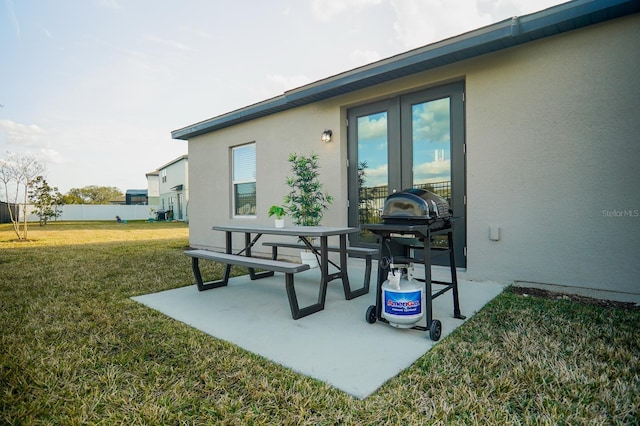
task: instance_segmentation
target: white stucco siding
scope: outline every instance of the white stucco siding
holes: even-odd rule
[[[631,40],[640,40],[640,18],[633,16],[505,51],[477,62],[467,76],[468,273],[471,277],[540,282],[639,293],[640,289],[640,170],[640,121],[638,117],[640,93],[640,49]],[[501,227],[501,241],[489,240],[489,226]]]
[[[173,218],[180,220],[188,220],[189,185],[188,174],[188,158],[181,157],[159,168],[159,174],[155,177],[158,186],[157,193],[158,191],[157,200],[158,208],[164,210],[173,209]],[[182,189],[178,190],[173,188],[182,184]],[[178,195],[182,198],[180,206],[178,202]],[[160,176],[164,174],[164,177]]]

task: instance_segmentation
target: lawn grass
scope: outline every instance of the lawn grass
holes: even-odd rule
[[[192,284],[189,259],[181,253],[188,244],[188,229],[183,223],[53,223],[43,227],[31,226],[29,242],[16,242],[10,225],[0,225],[0,424],[355,424],[638,424],[640,397],[640,312],[635,311],[523,296],[507,290],[411,366],[365,400],[359,400],[314,379],[308,378],[169,318],[134,301],[130,297]]]

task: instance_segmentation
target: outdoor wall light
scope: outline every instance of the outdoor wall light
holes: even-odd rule
[[[326,143],[331,141],[332,135],[332,130],[324,130],[322,134],[321,140]]]

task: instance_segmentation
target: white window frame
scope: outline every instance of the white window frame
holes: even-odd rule
[[[240,214],[236,205],[236,185],[243,184],[252,183],[256,184],[256,165],[257,161],[256,146],[256,142],[240,145],[231,148],[231,187],[232,209],[232,217],[237,218],[256,218],[257,203],[254,199],[253,212],[248,214]],[[246,149],[253,146],[254,161],[252,165],[254,169],[250,170],[246,170],[246,164],[242,171],[243,172],[236,173],[236,169],[239,165],[235,164],[236,158],[235,151],[241,149]],[[257,197],[257,184],[256,186],[256,199]]]

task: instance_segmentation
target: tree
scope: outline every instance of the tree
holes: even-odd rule
[[[109,204],[110,201],[123,197],[124,195],[118,188],[114,187],[100,186],[93,185],[89,186],[86,186],[82,188],[72,188],[65,196],[65,202],[68,204]]]
[[[83,204],[83,199],[77,195],[67,193],[62,196],[62,200],[63,204]]]
[[[62,196],[56,187],[50,187],[46,180],[42,176],[38,176],[35,180],[33,186],[29,192],[29,199],[35,207],[33,213],[39,216],[40,220],[40,226],[46,225],[49,219],[57,217],[61,214],[58,208],[58,206],[64,205]]]
[[[22,198],[22,210],[23,218],[22,231],[18,219],[10,208],[10,216],[14,229],[19,240],[26,240],[28,235],[27,216],[27,208],[28,194],[37,177],[42,175],[47,168],[38,162],[33,156],[29,156],[19,157],[15,154],[9,153],[6,160],[0,160],[0,180],[4,187],[4,193],[7,202],[15,204]]]

